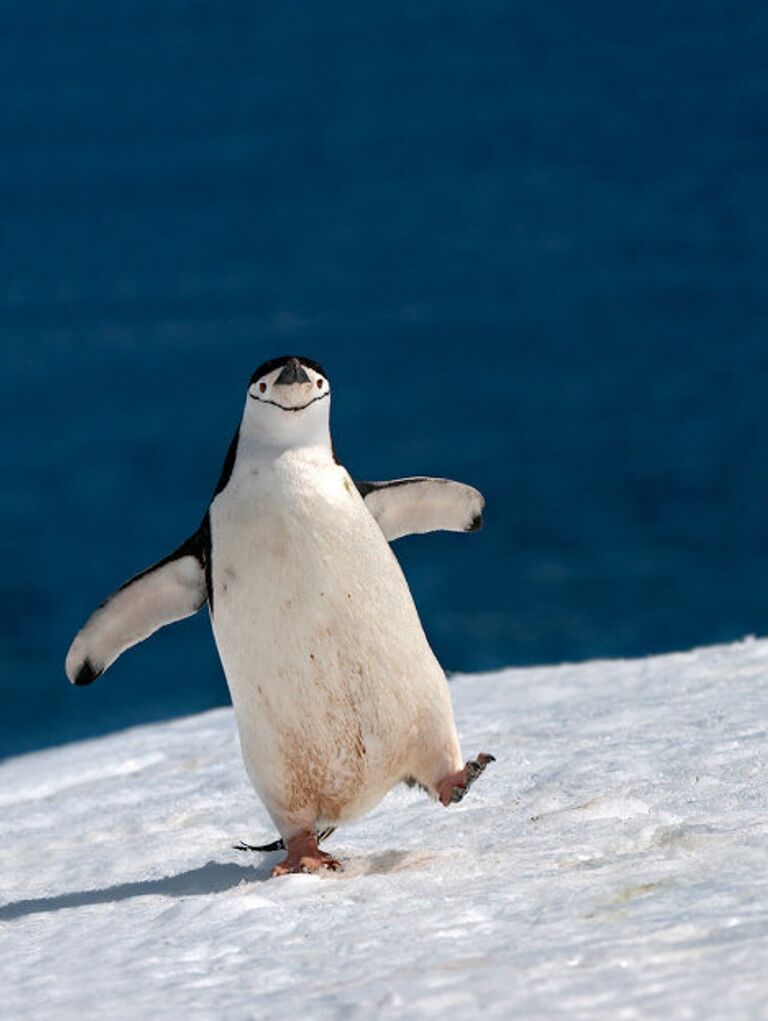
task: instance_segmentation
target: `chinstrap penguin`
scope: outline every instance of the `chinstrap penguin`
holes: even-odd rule
[[[196,613],[207,601],[216,644],[231,694],[247,774],[282,836],[280,841],[254,850],[285,848],[288,854],[272,874],[340,867],[340,863],[317,846],[334,828],[371,810],[398,782],[416,783],[446,806],[459,800],[493,757],[485,754],[463,763],[445,675],[428,644],[406,581],[388,542],[403,535],[438,530],[475,531],[482,523],[483,496],[473,487],[443,479],[416,477],[384,482],[355,482],[335,457],[329,426],[330,386],[324,369],[312,359],[286,355],[263,364],[251,378],[241,422],[229,448],[215,493],[198,530],[170,555],[124,584],[93,613],[72,643],[65,662],[68,679],[77,686],[92,683],[121,653],[165,625]]]

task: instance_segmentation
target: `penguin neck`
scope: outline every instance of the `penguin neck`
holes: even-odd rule
[[[236,455],[237,468],[249,468],[268,465],[283,459],[311,462],[315,464],[334,463],[334,457],[329,425],[327,419],[313,423],[310,429],[303,428],[298,436],[293,429],[265,431],[241,428]]]
[[[304,443],[300,444],[274,443],[265,444],[263,441],[241,436],[238,444],[237,457],[237,468],[272,463],[284,458],[317,462],[334,462],[330,436],[325,443]]]

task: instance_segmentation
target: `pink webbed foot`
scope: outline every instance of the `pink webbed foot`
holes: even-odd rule
[[[286,841],[286,858],[275,866],[272,871],[273,877],[294,873],[309,873],[324,869],[335,871],[343,869],[341,863],[326,852],[319,850],[316,835],[309,833],[302,833]]]
[[[461,801],[470,787],[485,769],[488,764],[495,761],[495,756],[485,753],[480,753],[475,760],[468,761],[462,769],[447,776],[437,784],[437,791],[439,799],[443,805],[447,807],[451,804]]]

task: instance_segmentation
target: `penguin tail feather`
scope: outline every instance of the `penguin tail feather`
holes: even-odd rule
[[[234,850],[252,852],[268,853],[285,849],[285,844],[281,837],[270,843],[262,845],[252,845],[242,841],[232,846]]]
[[[233,849],[244,852],[273,853],[277,851],[284,850],[286,846],[283,838],[278,838],[277,840],[263,845],[252,845],[245,842],[241,841],[233,845]],[[326,827],[316,833],[318,844],[330,837],[335,830],[335,827]]]

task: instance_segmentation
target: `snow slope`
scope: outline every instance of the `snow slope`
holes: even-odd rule
[[[768,641],[747,642],[640,661],[604,662],[456,678],[452,686],[465,752],[492,751],[498,758],[464,802],[447,810],[414,791],[398,788],[370,817],[336,835],[328,845],[347,862],[344,874],[267,879],[276,855],[250,858],[229,848],[236,839],[271,839],[274,830],[243,777],[231,711],[222,710],[14,759],[0,765],[0,1012],[4,1018],[358,1018],[606,1018],[759,1018],[768,1016],[768,785]]]

